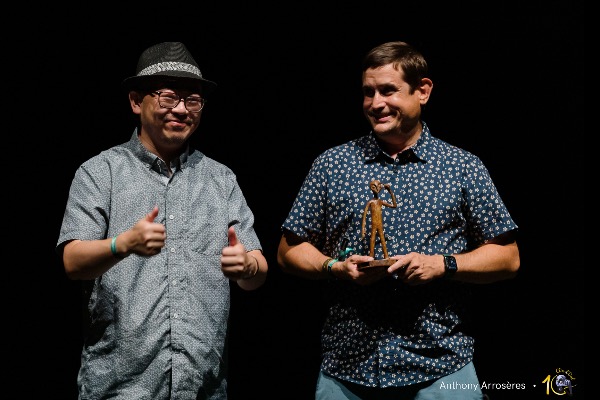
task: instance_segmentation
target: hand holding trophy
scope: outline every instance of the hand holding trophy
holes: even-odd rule
[[[383,184],[377,179],[370,181],[370,188],[375,196],[366,204],[363,215],[362,222],[361,239],[365,238],[365,227],[368,213],[371,212],[371,231],[369,251],[369,256],[374,257],[374,253],[376,238],[379,237],[382,246],[382,250],[385,258],[357,264],[359,269],[388,266],[394,264],[397,260],[390,259],[388,255],[385,236],[383,227],[382,214],[382,207],[396,208],[397,204],[395,196],[390,187],[390,184]],[[384,188],[391,194],[392,203],[386,202],[380,198],[380,191]]]

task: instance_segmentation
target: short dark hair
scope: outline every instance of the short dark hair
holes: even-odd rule
[[[390,64],[397,70],[401,69],[404,74],[403,78],[409,85],[411,89],[411,93],[421,84],[421,80],[427,76],[428,70],[428,65],[423,55],[406,42],[400,41],[394,41],[381,44],[370,50],[363,59],[363,64],[362,71],[364,72],[368,69],[381,67]]]

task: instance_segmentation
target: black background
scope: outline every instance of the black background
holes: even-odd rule
[[[7,224],[5,266],[15,277],[5,283],[7,318],[4,330],[11,357],[6,388],[17,389],[20,398],[75,399],[82,335],[81,283],[67,280],[54,253],[71,180],[78,165],[102,150],[130,139],[135,120],[119,82],[134,73],[139,54],[147,47],[161,41],[182,41],[192,51],[205,77],[219,84],[204,111],[201,124],[192,141],[207,155],[232,167],[256,217],[256,227],[270,265],[267,284],[256,292],[233,291],[230,366],[231,399],[312,399],[319,363],[319,330],[323,314],[319,283],[282,275],[275,258],[281,225],[314,158],[325,149],[366,133],[369,128],[361,112],[360,61],[368,49],[388,40],[405,40],[421,50],[429,62],[434,88],[423,117],[435,135],[478,155],[485,163],[520,230],[521,272],[515,280],[477,287],[474,308],[476,347],[475,363],[481,382],[526,383],[528,396],[544,394],[543,379],[561,369],[572,371],[577,398],[583,398],[584,356],[584,164],[584,41],[583,2],[510,2],[386,3],[367,5],[291,3],[275,7],[227,4],[209,10],[197,4],[137,5],[138,9],[112,9],[99,4],[88,9],[47,7],[5,34],[10,73],[4,86],[12,93],[4,102],[8,159],[5,167]],[[489,390],[491,400],[514,398],[518,391]]]

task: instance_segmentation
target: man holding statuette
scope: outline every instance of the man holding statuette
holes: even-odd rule
[[[370,50],[363,61],[362,76],[363,112],[372,128],[368,134],[326,150],[315,159],[283,225],[278,251],[278,263],[285,272],[310,279],[327,279],[326,292],[328,309],[321,336],[321,365],[315,395],[316,400],[397,399],[482,399],[482,394],[473,362],[474,338],[465,330],[470,284],[484,284],[514,277],[521,265],[516,239],[517,226],[511,217],[482,161],[475,155],[433,136],[428,125],[421,118],[422,109],[429,100],[433,86],[424,56],[409,44],[397,41],[382,44]],[[375,182],[375,200],[371,197],[373,179],[389,183],[389,191],[394,193],[391,205],[382,209],[378,193],[382,188]],[[369,249],[365,249],[363,218],[370,206],[373,214]],[[477,390],[444,391],[439,388],[442,381],[459,383]],[[362,268],[363,263],[389,258],[392,265],[379,268]]]

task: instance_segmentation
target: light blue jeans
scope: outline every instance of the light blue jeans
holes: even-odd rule
[[[339,380],[320,372],[317,383],[315,400],[417,400],[480,400],[484,399],[475,370],[472,362],[458,371],[435,381],[422,384],[390,388],[372,388]]]

